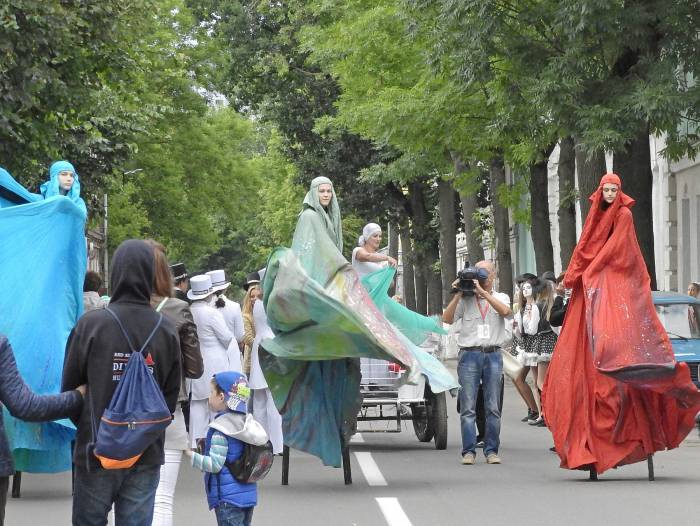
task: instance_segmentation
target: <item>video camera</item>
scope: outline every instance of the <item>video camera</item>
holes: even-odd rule
[[[474,280],[484,281],[488,278],[489,274],[488,270],[471,266],[468,261],[464,268],[458,272],[457,276],[459,280],[456,290],[461,292],[467,296],[471,296],[475,295],[475,287]]]

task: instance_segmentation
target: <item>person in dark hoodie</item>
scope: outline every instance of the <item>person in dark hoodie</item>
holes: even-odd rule
[[[73,459],[75,466],[75,485],[73,501],[73,526],[107,525],[107,516],[114,503],[116,524],[151,525],[155,494],[159,479],[160,467],[164,461],[164,434],[146,449],[132,468],[104,470],[90,447],[94,442],[102,414],[109,403],[130,355],[129,347],[116,321],[107,310],[99,309],[87,313],[81,318],[69,337],[62,384],[64,391],[85,383],[90,383],[85,403],[79,416],[75,421],[77,432]],[[127,240],[118,247],[112,262],[111,287],[113,294],[109,307],[120,319],[135,348],[139,350],[157,323],[160,315],[150,305],[154,279],[154,255],[152,247],[142,240]],[[181,380],[181,362],[178,336],[174,324],[165,317],[148,345],[146,362],[149,366],[171,412],[175,412]]]
[[[6,337],[0,333],[0,404],[4,405],[12,416],[28,421],[48,421],[69,416],[79,409],[85,390],[85,385],[77,386],[75,390],[60,394],[43,396],[35,394],[24,382],[18,370],[12,349]],[[1,407],[0,409],[0,526],[4,525],[5,508],[9,483],[9,477],[14,471],[13,460],[5,433]]]

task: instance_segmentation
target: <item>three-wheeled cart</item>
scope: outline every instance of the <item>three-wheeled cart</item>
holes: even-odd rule
[[[371,422],[369,428],[357,429],[362,432],[402,432],[402,421],[411,420],[418,440],[425,443],[434,440],[435,448],[439,450],[447,449],[447,416],[446,393],[433,393],[425,377],[421,376],[416,386],[404,382],[405,372],[398,364],[374,358],[361,358],[362,379],[361,383],[362,405],[357,422]],[[432,341],[424,345],[423,349],[429,352],[439,352],[440,345],[431,345]],[[394,425],[377,426],[372,424],[380,421]]]

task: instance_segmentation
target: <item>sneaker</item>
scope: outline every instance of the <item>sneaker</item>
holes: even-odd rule
[[[490,453],[486,458],[487,465],[488,464],[501,464],[501,460],[499,456],[494,453]]]
[[[537,414],[536,412],[531,410],[532,409],[528,409],[528,412],[526,416],[522,419],[521,418],[521,422],[529,422],[529,420],[533,420],[537,418]]]
[[[539,427],[547,427],[545,420],[542,418],[540,418],[538,423],[534,424],[534,426]]]
[[[475,445],[476,448],[480,448],[483,449],[485,444],[483,440],[478,440]]]
[[[540,415],[537,415],[537,417],[531,420],[528,420],[528,424],[532,426],[538,426],[545,421],[543,419]]]
[[[463,455],[462,460],[462,464],[465,465],[474,465],[475,461],[475,455],[472,453],[467,453]]]

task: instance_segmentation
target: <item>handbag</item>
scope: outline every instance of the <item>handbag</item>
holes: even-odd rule
[[[524,353],[514,338],[501,347],[501,352],[503,360],[503,372],[512,379],[514,379],[520,374],[524,367]]]

